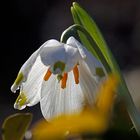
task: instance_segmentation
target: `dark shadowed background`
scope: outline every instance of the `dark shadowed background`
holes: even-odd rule
[[[18,94],[12,94],[10,88],[21,66],[34,51],[43,43],[49,39],[55,38],[59,40],[62,32],[69,26],[73,24],[72,16],[70,11],[70,7],[72,4],[72,0],[11,0],[0,1],[0,31],[1,35],[0,50],[1,50],[0,55],[1,64],[0,71],[0,126],[5,117],[9,115],[19,111],[13,109],[13,105],[16,98]],[[97,24],[101,30],[109,46],[116,58],[119,64],[121,69],[125,74],[128,81],[138,88],[137,93],[139,90],[140,72],[139,68],[140,64],[140,0],[101,0],[78,0],[79,4],[86,9],[95,20]],[[26,109],[21,112],[35,112],[34,121],[42,117],[39,106],[39,104],[37,105]],[[138,101],[137,95],[134,100]],[[135,77],[132,75],[134,71]]]

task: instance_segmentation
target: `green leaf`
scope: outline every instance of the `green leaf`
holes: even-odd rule
[[[111,69],[112,73],[116,74],[119,77],[120,81],[119,92],[118,92],[120,96],[124,101],[126,105],[128,112],[133,123],[139,135],[140,135],[140,114],[135,106],[128,89],[122,75],[118,65],[116,61],[106,43],[99,29],[94,21],[84,9],[79,6],[80,5],[74,2],[72,7],[71,10],[73,17],[75,23],[80,25],[84,27],[90,35],[95,42],[96,42],[97,46],[100,50],[105,58]],[[84,38],[79,34],[81,41],[85,43],[82,43],[87,45],[84,45],[88,48],[89,48],[88,44],[86,42]],[[94,50],[95,50],[93,45],[92,48]],[[94,55],[93,51],[90,52]]]
[[[72,13],[74,20],[75,23],[84,26],[84,27],[89,33],[98,46],[102,52],[107,61],[112,69],[115,71],[118,71],[114,68],[114,65],[116,65],[116,62],[113,57],[112,54],[108,48],[106,43],[100,31],[99,30],[99,29],[93,20],[87,13],[85,10],[80,7],[77,3],[73,3],[73,8],[71,8]],[[94,50],[94,46],[92,46],[93,51]],[[117,66],[115,66],[115,67],[119,67]],[[82,41],[82,38],[81,39]]]
[[[17,113],[19,114],[15,114],[8,117],[4,120],[2,127],[2,136],[3,140],[23,140],[24,135],[29,126],[32,119],[32,114],[28,113]]]
[[[86,37],[82,32],[78,31],[79,37],[80,35],[81,42],[82,42],[84,46],[86,46],[89,51],[92,52],[95,57],[99,59],[98,56],[95,51],[92,47],[91,43],[88,41]],[[82,25],[82,23],[81,23],[79,18],[76,12],[73,7],[71,7],[71,11],[73,16],[74,22],[80,24],[78,25]]]

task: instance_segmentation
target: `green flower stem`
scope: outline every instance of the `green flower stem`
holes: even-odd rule
[[[107,62],[99,48],[97,46],[95,42],[90,35],[86,30],[85,28],[80,25],[76,24],[75,24],[71,26],[65,30],[62,34],[60,41],[62,42],[66,42],[67,40],[70,36],[75,36],[73,37],[79,38],[77,32],[77,31],[81,31],[87,38],[87,39],[94,48],[95,52],[100,60],[104,66],[107,72],[110,73],[111,71],[110,67]],[[93,53],[94,53],[92,48],[91,49],[89,45],[88,48],[87,46],[88,50],[92,52]]]

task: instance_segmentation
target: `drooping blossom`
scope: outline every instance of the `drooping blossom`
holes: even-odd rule
[[[46,41],[39,49],[35,51],[23,65],[21,68],[15,81],[11,88],[12,92],[16,92],[19,88],[20,91],[19,95],[14,105],[15,108],[20,110],[23,109],[27,106],[32,106],[40,102],[41,110],[44,117],[48,120],[55,116],[62,114],[68,114],[74,112],[81,111],[84,105],[85,99],[89,104],[93,104],[96,96],[96,91],[102,79],[106,77],[106,72],[101,62],[94,56],[78,41],[74,37],[70,37],[65,44],[53,39]]]

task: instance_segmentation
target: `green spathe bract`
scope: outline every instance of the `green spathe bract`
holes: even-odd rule
[[[102,35],[94,21],[83,8],[80,7],[79,4],[78,4],[74,2],[72,7],[71,10],[75,24],[78,24],[84,27],[90,35],[92,38],[96,43],[110,67],[112,73],[116,74],[119,78],[120,79],[119,92],[118,90],[119,95],[125,103],[126,106],[131,119],[135,127],[138,134],[140,135],[140,114],[134,104],[131,96],[124,80],[121,73],[119,68],[113,56],[104,39]],[[89,45],[91,46],[84,36],[80,33],[78,31],[81,40],[86,47],[89,47]],[[94,50],[94,46],[92,46],[93,51]],[[93,52],[92,50],[91,53]]]

